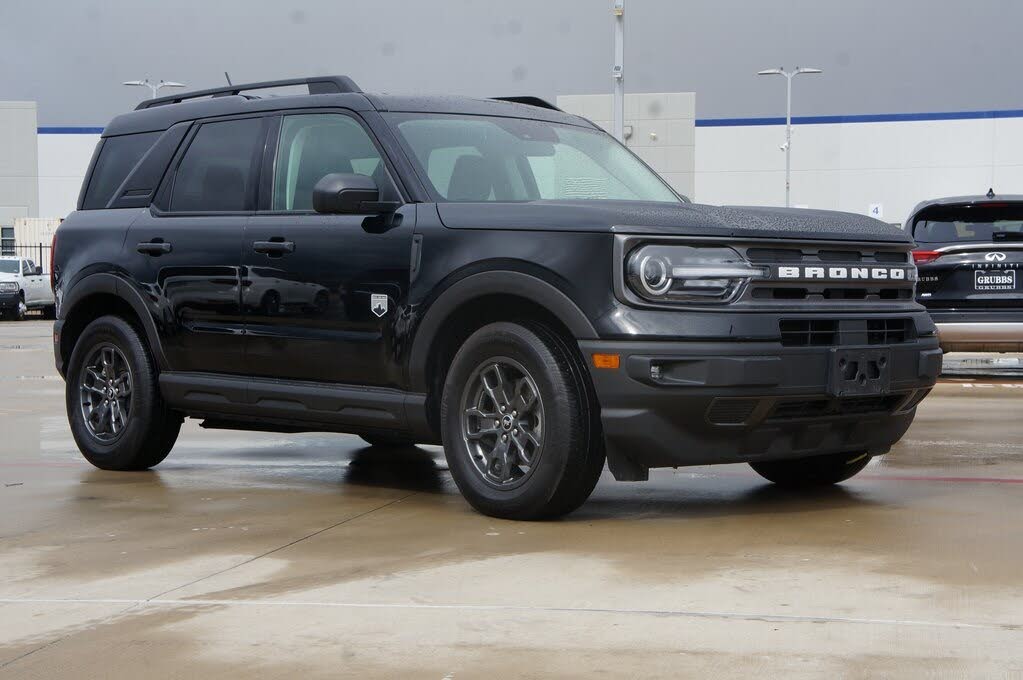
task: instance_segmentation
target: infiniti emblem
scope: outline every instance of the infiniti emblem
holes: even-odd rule
[[[985,255],[985,259],[989,262],[1002,262],[1006,260],[1006,256],[1005,253],[999,252],[990,252]]]

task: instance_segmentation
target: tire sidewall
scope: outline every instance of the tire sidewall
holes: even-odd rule
[[[442,403],[442,436],[446,458],[456,485],[469,502],[481,512],[501,516],[532,514],[531,509],[545,507],[554,495],[564,475],[570,453],[580,445],[571,435],[579,429],[580,416],[578,409],[579,395],[574,394],[576,388],[554,367],[554,358],[538,336],[522,326],[509,323],[500,323],[485,327],[471,336],[456,355],[445,381]],[[544,410],[543,447],[536,467],[525,482],[515,488],[502,489],[485,482],[473,463],[461,431],[461,415],[465,385],[477,367],[489,359],[502,356],[514,359],[526,369],[536,384]]]
[[[73,350],[69,364],[66,389],[66,404],[69,422],[75,440],[86,459],[95,466],[104,469],[129,469],[139,450],[145,446],[147,435],[156,415],[154,400],[157,388],[145,349],[134,329],[121,319],[114,317],[102,317],[91,324],[84,330]],[[85,424],[80,403],[79,385],[84,364],[96,346],[105,343],[113,344],[122,353],[131,371],[132,391],[128,425],[121,436],[111,442],[103,442],[92,435]]]

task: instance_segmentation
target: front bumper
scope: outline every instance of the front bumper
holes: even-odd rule
[[[647,468],[781,459],[831,453],[863,451],[875,456],[886,452],[905,433],[913,419],[916,406],[935,383],[941,369],[942,353],[934,336],[870,349],[890,352],[890,365],[883,393],[837,397],[832,378],[835,351],[850,351],[850,347],[783,347],[780,343],[756,342],[691,343],[684,342],[580,341],[597,395],[611,472],[619,479],[645,479]],[[593,368],[590,358],[593,353],[619,354],[620,366],[617,370]]]
[[[16,309],[21,300],[20,295],[17,291],[9,293],[6,292],[0,293],[0,310],[5,311]]]

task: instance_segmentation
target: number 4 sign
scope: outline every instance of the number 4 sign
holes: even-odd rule
[[[869,205],[868,215],[876,219],[883,219],[883,204],[877,203],[873,203]]]

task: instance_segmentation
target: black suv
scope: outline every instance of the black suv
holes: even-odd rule
[[[996,196],[992,189],[986,195],[950,197],[924,202],[914,208],[905,226],[919,245],[913,256],[919,268],[918,298],[931,314],[938,328],[940,343],[944,351],[976,351],[1023,352],[1023,283],[1020,272],[1023,267],[1023,196]]]
[[[771,481],[792,485],[831,484],[852,476],[903,436],[940,370],[941,353],[931,320],[914,298],[916,272],[906,232],[866,217],[810,210],[746,209],[694,205],[678,195],[624,147],[588,121],[533,98],[409,97],[363,93],[345,76],[238,85],[148,101],[106,127],[82,190],[78,209],[60,226],[55,245],[54,284],[60,311],[54,334],[57,367],[67,381],[67,408],[74,436],[86,459],[103,469],[130,470],[153,467],[170,452],[184,416],[201,419],[205,427],[284,432],[329,431],[359,434],[374,447],[443,443],[453,479],[473,507],[496,516],[525,519],[565,514],[585,502],[606,462],[618,480],[644,480],[650,467],[746,462]],[[309,90],[297,96],[253,96],[256,91],[300,84]]]

